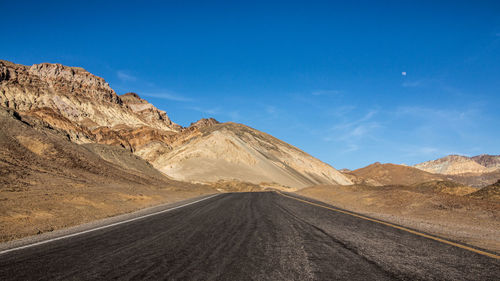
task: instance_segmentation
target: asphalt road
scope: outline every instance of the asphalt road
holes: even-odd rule
[[[0,255],[0,280],[219,280],[463,280],[500,280],[500,260],[430,239],[388,226],[308,204],[272,192],[224,194],[175,210],[80,235],[10,252]]]

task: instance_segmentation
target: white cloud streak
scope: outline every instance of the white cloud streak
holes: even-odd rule
[[[311,95],[316,96],[332,96],[340,94],[341,92],[337,90],[317,90],[312,92]]]
[[[327,135],[323,137],[323,141],[328,142],[336,142],[345,147],[341,152],[346,153],[354,152],[360,150],[362,147],[361,143],[367,140],[375,140],[375,136],[377,129],[382,128],[382,125],[377,121],[372,119],[378,114],[378,110],[370,110],[365,115],[358,119],[353,121],[347,121],[336,124],[329,129]]]
[[[134,76],[130,74],[125,71],[121,70],[118,70],[116,74],[118,78],[124,82],[133,82],[137,80],[138,79]]]
[[[418,87],[422,85],[422,81],[406,81],[402,83],[402,86],[405,87],[409,88]]]
[[[184,102],[193,102],[194,100],[190,98],[180,95],[169,92],[163,91],[164,92],[150,93],[142,93],[141,96],[151,97],[160,99],[164,99],[173,101]]]
[[[220,113],[221,112],[220,108],[203,108],[195,106],[191,106],[193,107],[187,107],[187,109],[199,112],[206,114],[215,115]]]

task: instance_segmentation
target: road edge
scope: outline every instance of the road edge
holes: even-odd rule
[[[39,235],[28,236],[18,239],[0,243],[0,255],[2,255],[26,248],[48,243],[54,241],[76,236],[87,233],[107,228],[148,217],[167,212],[200,202],[220,195],[222,193],[213,193],[194,197],[175,202],[171,202],[145,208],[132,212],[118,215],[66,228],[55,230],[57,231],[43,233]]]
[[[273,191],[280,195],[315,206],[324,208],[362,219],[381,224],[420,236],[429,239],[473,252],[481,255],[500,260],[500,254],[490,250],[467,244],[447,238],[402,225],[401,225],[380,219],[371,217],[367,215],[340,208],[325,202],[312,198],[292,193],[276,191]]]

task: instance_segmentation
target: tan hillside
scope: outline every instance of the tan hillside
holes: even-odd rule
[[[489,168],[482,165],[470,158],[465,156],[455,155],[451,155],[435,160],[429,161],[414,165],[414,167],[428,172],[433,173],[449,175],[454,175],[468,173],[475,173],[477,174],[490,172],[496,169],[494,168]]]
[[[350,180],[332,167],[296,148],[271,136],[241,124],[231,123],[224,123],[198,128],[181,145],[173,145],[173,150],[150,161],[157,169],[178,180],[191,181],[215,182],[221,179],[226,180],[239,180],[257,184],[264,182],[273,183],[296,188],[300,188],[316,184],[351,184]]]
[[[372,185],[412,185],[420,183],[446,179],[443,176],[429,173],[412,167],[401,165],[386,163],[388,164],[382,164],[378,162],[359,169],[344,173],[354,176],[353,180],[359,183],[364,183]]]

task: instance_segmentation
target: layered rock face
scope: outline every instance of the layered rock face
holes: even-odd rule
[[[484,154],[476,156],[469,158],[471,159],[477,163],[487,168],[492,169],[500,169],[500,155],[491,155]]]
[[[119,97],[102,78],[95,76],[81,68],[46,63],[34,65],[30,67],[0,60],[0,105],[14,110],[27,117],[38,119],[52,127],[65,133],[71,141],[79,144],[88,143],[104,144],[122,147],[150,162],[153,166],[172,178],[186,181],[215,182],[221,180],[235,180],[299,188],[315,184],[351,184],[351,181],[332,167],[316,159],[300,150],[266,134],[242,125],[231,123],[221,124],[213,118],[200,120],[185,129],[172,122],[164,111],[158,109],[135,93],[127,93]]]
[[[146,126],[165,131],[179,131],[180,127],[169,119],[165,112],[159,110],[150,104],[140,99],[132,100],[127,96],[123,99],[115,93],[104,79],[91,74],[82,68],[65,66],[58,64],[36,64],[30,67],[0,60],[0,105],[25,113],[30,113],[36,111],[45,110],[48,115],[59,116],[89,130],[93,130],[100,127],[114,127],[119,125],[134,128]],[[87,142],[94,140],[91,135],[83,136],[80,130],[73,131],[69,130],[74,141]],[[54,125],[60,125],[58,120]],[[44,118],[43,114],[38,116]]]
[[[479,156],[470,157],[455,155],[450,155],[436,160],[424,162],[416,165],[413,167],[432,173],[446,175],[448,179],[468,185],[476,187],[483,187],[493,183],[500,179],[500,155],[488,155],[484,154]]]

